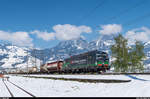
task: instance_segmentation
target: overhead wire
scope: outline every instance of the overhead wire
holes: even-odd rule
[[[100,7],[101,7],[105,4],[106,0],[102,0],[104,1],[99,2],[97,6],[96,4],[96,8],[95,6],[88,14],[85,14],[79,22],[80,24],[85,20],[91,15],[95,12],[95,10],[99,8]],[[101,0],[97,0],[99,1]]]
[[[104,21],[105,24],[107,21],[111,21],[115,19],[116,19],[124,14],[125,14],[129,12],[133,9],[138,7],[139,6],[144,5],[142,4],[146,3],[147,0],[141,0],[141,1],[130,7],[122,11],[118,14],[115,16],[113,16]]]
[[[145,2],[146,4],[146,0],[141,0],[141,1],[130,7],[122,11],[118,14],[115,16],[113,16],[109,18],[106,20],[104,20],[104,22],[105,24],[108,20],[110,22],[111,21],[115,19],[116,19],[124,14],[128,13],[129,12],[133,9],[138,7],[139,6],[144,4]],[[83,16],[81,21],[79,22],[81,23],[86,20],[89,16],[93,14],[97,8],[101,7],[105,4],[105,0],[104,0],[99,3],[97,4],[99,5],[95,5],[97,6],[93,8],[88,14]],[[98,32],[97,28],[98,28],[101,26],[97,25],[95,26],[96,28],[95,27],[96,32]],[[145,16],[139,17],[141,18],[149,16],[149,14],[147,15],[143,15]],[[132,23],[125,23],[126,26],[128,24],[129,25]],[[137,20],[140,18],[135,19]]]
[[[130,10],[136,8],[141,5],[147,2],[147,0],[143,0],[139,2],[134,5],[134,6],[127,9],[121,12],[119,15],[111,17],[111,18],[106,21],[110,21],[111,21],[118,18],[119,17],[125,13],[132,11]],[[138,17],[135,19],[122,24],[124,26],[128,26],[138,22],[139,21],[142,19],[146,18],[150,16],[150,13],[149,12],[148,14]],[[98,24],[96,27],[96,29],[100,27]],[[105,24],[107,22],[105,21],[104,21]],[[98,30],[95,31],[98,32]],[[133,22],[134,22],[135,23],[133,23]]]
[[[107,21],[110,21],[116,19],[122,15],[126,13],[139,6],[147,2],[145,1],[147,0],[141,0],[141,1],[137,3],[131,7],[128,8],[120,12],[118,15],[108,18]],[[98,5],[94,8],[86,15],[85,14],[83,18],[82,16],[82,21],[81,19],[80,23],[87,19],[90,15],[94,13],[96,9],[102,6],[105,2],[105,0],[101,1],[103,2],[98,3]],[[104,24],[106,21],[105,19]]]
[[[133,25],[131,24],[136,23],[146,18],[150,17],[150,13],[148,13],[144,15],[136,18],[135,19],[125,23],[122,25],[126,26]]]

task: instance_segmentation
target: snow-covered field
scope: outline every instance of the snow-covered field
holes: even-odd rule
[[[34,95],[38,97],[150,97],[150,75],[133,75],[133,76],[147,80],[149,81],[136,80],[124,75],[34,75],[37,76],[44,76],[57,77],[72,78],[76,78],[103,79],[118,79],[131,80],[131,82],[121,83],[88,83],[73,81],[54,80],[50,79],[34,78],[30,78],[18,76],[9,75],[10,77],[10,81],[18,85]],[[0,97],[8,97],[9,95],[9,94],[4,85],[2,82],[1,78],[0,80]]]

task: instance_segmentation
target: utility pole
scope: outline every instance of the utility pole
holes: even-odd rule
[[[43,51],[42,55],[43,57],[42,61],[43,59],[43,65],[45,61],[45,55]]]
[[[26,62],[27,60],[26,64],[27,62],[26,69],[27,72],[26,72],[28,76],[29,69],[28,66],[28,59],[29,61],[28,55],[28,50],[24,53],[27,53],[27,55]]]
[[[33,63],[34,61],[34,67],[36,67],[36,50],[37,49],[33,48],[33,53],[34,59]]]
[[[40,66],[43,65],[43,54],[41,49],[40,54]]]
[[[36,57],[37,59],[37,54],[38,50],[37,52],[36,48],[33,48],[33,53],[34,61],[33,59],[34,64],[33,62],[34,66],[32,66],[38,69],[37,61]]]
[[[36,60],[37,62],[36,57],[37,57],[36,52],[37,52],[35,47],[35,67],[37,67]]]
[[[32,48],[30,48],[31,52],[31,62],[33,68],[35,63],[34,58],[34,49]]]

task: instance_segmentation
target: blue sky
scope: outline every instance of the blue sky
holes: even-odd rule
[[[27,40],[27,44],[32,43],[34,47],[41,48],[50,48],[54,46],[60,42],[60,41],[67,40],[67,38],[61,39],[58,36],[59,35],[61,31],[55,31],[60,29],[58,28],[54,30],[54,26],[58,26],[58,25],[62,26],[61,29],[71,27],[68,29],[72,28],[72,24],[78,32],[78,30],[81,26],[85,26],[86,30],[89,26],[91,28],[91,32],[88,28],[84,34],[85,31],[81,30],[79,34],[77,35],[78,37],[82,35],[83,36],[89,41],[96,39],[100,34],[101,36],[100,32],[95,32],[98,30],[102,31],[106,29],[101,27],[102,25],[115,24],[121,25],[122,29],[118,31],[124,34],[128,32],[128,31],[133,32],[134,32],[134,38],[138,32],[140,36],[141,35],[144,35],[139,33],[141,30],[147,33],[146,35],[149,35],[149,30],[150,26],[149,21],[150,23],[150,1],[148,0],[0,0],[0,39],[3,40],[8,40],[16,44],[20,45],[26,42]],[[57,33],[57,37],[52,39],[45,38],[41,35],[44,31],[49,34],[52,33]],[[11,36],[7,38],[5,37],[3,38],[2,36],[7,36],[7,35]],[[24,38],[20,38],[21,35],[24,35]],[[63,27],[65,24],[69,24],[67,26]],[[131,25],[125,25],[129,23],[131,23]],[[41,34],[39,37],[36,35]],[[112,17],[115,17],[113,21]],[[35,32],[31,33],[29,33],[33,31]],[[62,33],[60,36],[63,35]],[[66,34],[69,36],[71,35]],[[21,43],[17,43],[20,42],[21,40]],[[51,37],[50,34],[49,37]],[[141,28],[144,27],[146,28]],[[136,29],[138,30],[133,30]],[[15,35],[10,35],[13,34]]]

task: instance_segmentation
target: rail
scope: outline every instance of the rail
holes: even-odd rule
[[[4,81],[3,82],[6,87],[8,91],[11,96],[11,97],[15,97],[14,96],[8,87]]]
[[[22,88],[15,84],[10,81],[6,81],[10,83],[19,89],[26,93],[32,97],[36,97],[36,96]],[[9,93],[11,97],[14,97],[13,93],[10,89],[8,85],[6,84],[4,80],[3,81],[3,82]]]

